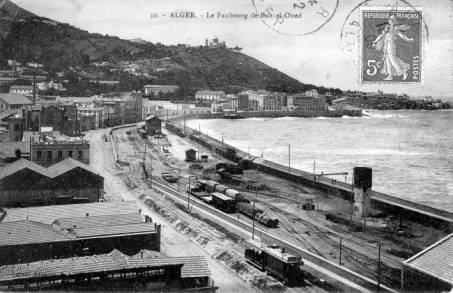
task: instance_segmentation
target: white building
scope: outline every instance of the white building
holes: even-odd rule
[[[195,96],[196,100],[214,101],[218,101],[226,99],[225,98],[225,94],[223,91],[219,91],[201,90],[203,91],[198,91]]]
[[[28,86],[14,85],[10,87],[10,93],[13,93],[26,95],[33,94],[33,86]]]
[[[179,88],[179,86],[175,85],[145,85],[144,87],[144,91],[145,95],[149,95],[153,94],[154,96],[158,96],[160,92],[161,93],[163,94],[170,93],[175,93]]]

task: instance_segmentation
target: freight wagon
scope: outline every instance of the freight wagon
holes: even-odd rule
[[[271,228],[277,228],[279,223],[278,219],[272,218],[268,216],[265,212],[260,209],[253,207],[251,204],[242,202],[238,202],[235,207],[237,211],[247,216],[252,219],[254,218],[256,221],[265,226]]]
[[[250,203],[250,200],[249,200],[240,192],[234,189],[229,188],[229,189],[226,190],[224,194],[236,200],[236,202],[241,202]]]
[[[215,189],[216,185],[221,184],[217,182],[212,180],[204,180],[200,179],[196,181],[202,191],[209,193],[217,191]]]
[[[235,210],[235,201],[229,197],[223,194],[216,192],[215,192],[211,194],[212,198],[212,204],[218,209],[223,211],[227,213],[233,213]]]
[[[292,286],[296,285],[302,281],[304,277],[304,273],[300,267],[303,263],[301,256],[296,256],[286,252],[285,249],[278,246],[266,246],[261,243],[254,240],[247,240],[247,247],[245,250],[245,258],[249,262],[263,271],[267,272],[283,282],[288,286]]]

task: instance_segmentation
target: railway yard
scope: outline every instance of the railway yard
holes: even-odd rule
[[[302,257],[303,281],[289,287],[268,272],[260,270],[247,261],[244,254],[249,238],[260,239],[269,245],[282,241],[332,263],[337,264],[374,282],[378,282],[386,288],[399,289],[401,262],[447,234],[443,231],[404,220],[401,224],[398,218],[382,215],[378,217],[362,231],[354,231],[348,226],[326,220],[326,213],[348,213],[350,206],[347,201],[292,182],[251,169],[223,181],[216,173],[216,164],[223,162],[232,163],[187,138],[182,138],[166,131],[163,138],[143,138],[138,135],[136,126],[114,130],[108,142],[102,139],[108,135],[108,129],[88,132],[86,138],[90,140],[92,164],[105,178],[106,201],[138,199],[141,205],[163,224],[162,248],[166,254],[174,256],[201,253],[208,256],[213,278],[220,292],[253,291],[285,292],[312,291],[366,291],[366,286],[362,287],[360,282],[353,282],[350,277],[344,277]],[[278,220],[278,225],[264,225],[242,213],[233,211],[227,215],[193,195],[189,196],[187,191],[198,180],[213,180],[239,192],[249,202],[269,218]],[[199,151],[199,155],[207,155],[208,159],[190,163],[185,161],[185,151],[188,147]],[[166,171],[177,177],[177,182],[171,183],[161,177]],[[297,250],[288,248],[289,252],[296,254]],[[119,160],[115,165],[114,152]],[[315,209],[302,209],[308,205]]]

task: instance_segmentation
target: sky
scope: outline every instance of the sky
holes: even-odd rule
[[[431,96],[453,101],[453,9],[453,0],[370,0],[364,5],[372,7],[394,6],[401,7],[410,5],[422,9],[425,23],[429,35],[425,36],[422,60],[422,84],[382,84],[364,85],[359,82],[359,67],[360,54],[358,37],[359,27],[349,24],[358,19],[359,9],[352,10],[364,0],[320,0],[316,1],[302,0],[114,0],[12,0],[16,4],[38,15],[70,24],[90,32],[113,35],[127,39],[141,38],[154,43],[202,45],[207,37],[211,39],[216,36],[230,47],[238,46],[243,48],[243,52],[303,82],[322,86],[369,91],[381,90],[389,93],[408,94],[412,96]],[[250,18],[253,13],[264,11],[270,7],[275,12],[282,11],[289,12],[293,18],[285,18],[283,24],[272,25],[275,19]],[[170,13],[187,12],[194,12],[197,18],[171,18]],[[227,14],[246,14],[248,18],[219,18],[218,13]],[[322,8],[327,11],[325,19],[320,13]],[[318,31],[303,35],[318,28]],[[206,14],[215,15],[207,19]],[[150,17],[155,13],[159,17]]]

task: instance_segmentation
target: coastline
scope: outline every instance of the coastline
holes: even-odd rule
[[[324,177],[314,179],[313,173],[292,168],[289,172],[288,167],[275,162],[269,161],[255,156],[251,156],[246,152],[193,129],[186,126],[184,128],[167,122],[166,125],[172,125],[172,127],[166,129],[180,136],[184,133],[188,135],[190,139],[200,144],[218,154],[232,161],[238,162],[242,160],[249,160],[255,168],[271,175],[286,179],[307,186],[312,186],[317,189],[338,197],[349,200],[351,197],[351,184],[340,182],[331,183],[331,179]],[[431,225],[453,231],[453,213],[426,205],[403,199],[373,190],[372,193],[372,205],[391,214],[398,215],[403,211],[407,218],[425,225]],[[172,121],[179,121],[184,118],[180,117]],[[173,131],[176,127],[179,131]]]

